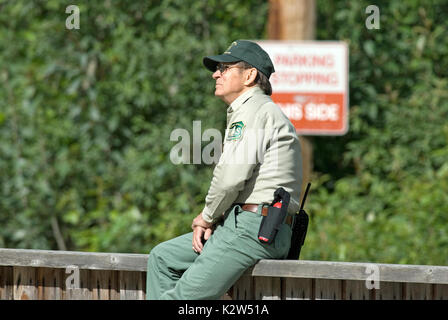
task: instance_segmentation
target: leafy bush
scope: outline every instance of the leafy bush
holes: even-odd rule
[[[447,1],[384,1],[376,3],[380,9],[381,19],[380,30],[369,30],[364,27],[365,9],[370,3],[363,1],[358,2],[340,1],[329,6],[319,2],[319,39],[340,39],[349,42],[350,58],[350,131],[345,137],[314,138],[318,156],[331,150],[333,155],[317,160],[314,193],[310,195],[310,210],[313,216],[307,245],[302,258],[311,259],[423,264],[448,264],[448,252],[447,240],[448,206],[447,188],[448,178],[448,97],[448,51],[446,10],[448,5]],[[323,170],[333,166],[335,170]]]
[[[202,66],[202,56],[223,51],[231,41],[240,38],[263,38],[267,4],[260,5],[257,1],[228,2],[216,1],[77,1],[80,11],[80,29],[66,30],[66,4],[60,1],[36,1],[4,1],[0,6],[0,134],[3,140],[0,149],[0,246],[23,248],[86,250],[95,251],[147,252],[154,244],[189,230],[192,220],[202,209],[211,176],[211,165],[173,165],[168,157],[171,149],[170,132],[176,128],[185,128],[191,133],[193,120],[201,120],[202,130],[209,128],[225,129],[226,106],[213,96],[213,82],[210,72]]]
[[[176,127],[192,131],[193,121],[200,120],[202,132],[208,128],[224,129],[226,106],[214,97],[212,76],[202,65],[202,56],[222,51],[235,39],[264,39],[269,3],[256,1],[188,1],[174,0],[152,1],[77,1],[80,11],[80,30],[66,30],[66,5],[57,0],[39,1],[3,1],[0,6],[0,162],[0,247],[132,252],[147,252],[159,242],[189,231],[192,218],[200,212],[211,178],[212,166],[203,164],[175,165],[170,161],[170,151],[176,142],[170,141],[170,134]],[[343,40],[349,44],[350,130],[343,137],[310,137],[314,146],[314,168],[313,185],[307,205],[312,221],[301,259],[424,264],[448,264],[448,248],[448,160],[448,42],[446,37],[448,4],[446,0],[376,1],[381,17],[380,30],[368,30],[365,25],[367,1],[317,1],[317,38],[321,40]]]

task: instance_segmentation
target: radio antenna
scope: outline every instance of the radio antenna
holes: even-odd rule
[[[302,210],[304,206],[304,204],[306,200],[307,195],[309,191],[311,185],[310,181],[307,185],[304,196],[303,196],[300,208],[300,210]]]

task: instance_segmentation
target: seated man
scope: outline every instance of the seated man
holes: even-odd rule
[[[298,210],[302,175],[302,168],[300,144],[294,127],[278,106],[271,100],[272,89],[269,80],[270,75],[274,72],[274,67],[268,54],[256,43],[244,40],[237,40],[221,55],[205,57],[203,60],[204,66],[213,72],[212,77],[216,80],[215,95],[227,103],[227,126],[223,151],[213,173],[213,177],[202,212],[192,221],[192,232],[157,245],[150,253],[148,262],[147,283],[147,299],[219,299],[239,278],[246,269],[252,266],[260,259],[282,259],[286,257],[290,246],[292,217]],[[274,197],[274,191],[282,186],[291,196],[287,215],[277,234],[274,242],[270,244],[260,242],[257,236],[262,218],[266,211],[264,205],[270,204]]]

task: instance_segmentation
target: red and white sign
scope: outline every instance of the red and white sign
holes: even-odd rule
[[[279,105],[295,127],[298,134],[311,135],[344,135],[348,130],[348,48],[346,43],[337,41],[290,41],[277,40],[273,41],[256,41],[269,55],[274,65],[275,71],[271,76],[270,80],[273,90],[272,99]]]

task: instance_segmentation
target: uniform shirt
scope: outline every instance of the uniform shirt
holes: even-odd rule
[[[271,203],[276,189],[282,187],[290,193],[290,203],[288,207],[288,213],[293,214],[298,211],[302,178],[302,164],[300,143],[294,127],[278,106],[259,87],[255,86],[242,94],[230,104],[227,110],[227,126],[222,153],[214,169],[212,181],[205,200],[205,206],[202,212],[203,219],[210,223],[216,222],[233,203],[250,203],[254,204]]]

